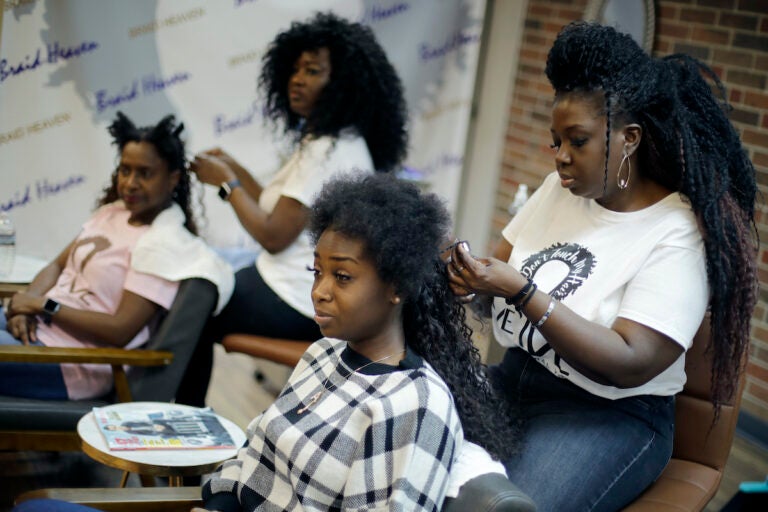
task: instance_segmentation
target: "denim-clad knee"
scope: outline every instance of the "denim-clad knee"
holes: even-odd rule
[[[509,350],[501,364],[490,369],[491,379],[497,389],[519,405],[524,424],[521,453],[505,463],[510,479],[536,502],[539,510],[617,510],[630,502],[661,473],[671,455],[673,433],[674,401],[672,397],[642,396],[619,400],[609,400],[597,397],[563,379],[557,378],[522,350]]]

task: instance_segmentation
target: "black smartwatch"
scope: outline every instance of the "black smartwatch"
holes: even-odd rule
[[[61,309],[61,304],[57,301],[51,298],[47,298],[43,306],[43,314],[42,314],[45,325],[50,325],[52,321],[52,316],[56,314]]]
[[[233,190],[241,185],[240,180],[235,179],[228,182],[224,182],[221,184],[218,192],[218,196],[224,201],[228,200]]]

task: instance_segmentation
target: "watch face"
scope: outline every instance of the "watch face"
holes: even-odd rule
[[[60,303],[52,299],[48,298],[43,306],[43,310],[50,315],[57,313],[60,308]]]
[[[223,200],[227,200],[231,192],[231,190],[228,184],[227,183],[223,183],[220,187],[218,192],[218,196]]]

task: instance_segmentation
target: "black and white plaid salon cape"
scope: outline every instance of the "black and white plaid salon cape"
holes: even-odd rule
[[[352,373],[370,360],[346,348],[346,342],[326,338],[314,343],[303,356],[276,402],[248,426],[249,441],[239,452],[237,458],[224,463],[202,489],[206,508],[226,512],[239,510],[252,511],[438,511],[443,501],[451,468],[463,441],[463,433],[452,397],[445,383],[428,364],[409,349],[398,367],[375,363]],[[328,391],[302,415],[297,413],[324,384]]]

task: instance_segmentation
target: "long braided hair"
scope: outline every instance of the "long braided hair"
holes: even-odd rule
[[[173,191],[172,198],[181,208],[185,216],[185,226],[192,234],[197,234],[197,227],[191,207],[191,184],[188,170],[184,142],[179,138],[184,127],[183,122],[177,125],[173,115],[168,115],[163,118],[154,126],[138,127],[122,112],[117,112],[116,118],[108,129],[120,154],[128,142],[147,142],[153,145],[162,159],[166,161],[169,171],[180,170],[180,179]],[[98,206],[113,202],[119,198],[117,187],[117,169],[112,173],[110,185],[104,189],[102,197],[98,201]]]
[[[495,457],[506,461],[516,450],[514,415],[509,404],[496,396],[491,387],[478,350],[471,341],[472,329],[466,325],[465,309],[449,288],[446,266],[440,258],[440,246],[446,241],[450,226],[450,216],[435,194],[422,194],[416,186],[387,174],[374,175],[338,178],[326,184],[313,206],[309,229],[315,244],[325,229],[332,229],[363,243],[382,280],[393,284],[403,299],[403,327],[407,345],[426,360],[447,384],[454,398],[466,439],[482,446]]]
[[[608,140],[612,124],[638,123],[643,133],[638,152],[639,167],[646,177],[687,197],[697,218],[704,243],[710,292],[711,335],[708,349],[713,352],[712,401],[717,408],[732,397],[737,384],[737,374],[744,361],[750,337],[750,319],[756,300],[756,254],[757,232],[754,219],[754,206],[757,192],[755,171],[727,114],[729,108],[724,86],[710,68],[690,56],[677,54],[658,59],[647,56],[631,37],[612,28],[592,23],[574,22],[561,31],[548,55],[546,73],[558,96],[569,93],[595,93],[603,95],[608,128],[606,135],[606,174],[608,162]],[[721,97],[719,102],[705,78],[709,78]]]
[[[262,71],[259,82],[267,97],[266,114],[271,119],[284,121],[287,130],[295,130],[302,136],[308,132],[316,136],[329,135],[335,137],[346,127],[354,127],[365,140],[371,154],[375,168],[379,171],[390,171],[403,160],[407,151],[407,111],[401,82],[394,68],[369,27],[349,21],[329,13],[319,13],[307,22],[294,22],[289,29],[277,35],[264,57]],[[287,89],[296,61],[303,52],[315,50],[328,47],[331,63],[330,81],[323,89],[309,118],[304,122],[290,107]]]

